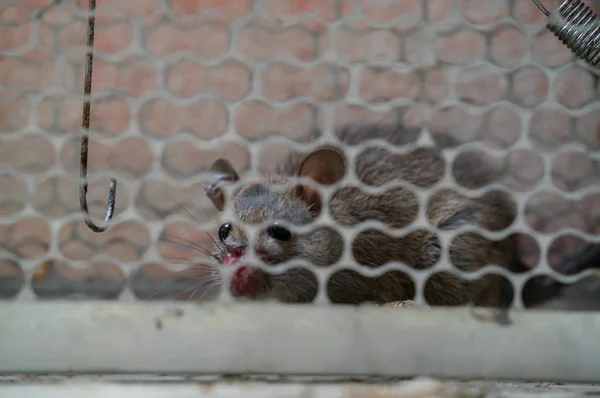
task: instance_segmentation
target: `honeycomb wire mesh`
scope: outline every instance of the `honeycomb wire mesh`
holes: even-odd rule
[[[518,234],[524,262],[537,273],[551,273],[556,280],[575,281],[560,275],[560,265],[587,241],[596,241],[600,199],[596,189],[599,164],[594,152],[598,147],[600,124],[598,76],[545,29],[546,18],[529,0],[396,0],[283,1],[217,0],[98,0],[96,14],[89,165],[89,207],[95,221],[104,218],[109,177],[118,178],[115,216],[107,232],[96,234],[85,225],[79,209],[78,187],[80,130],[83,95],[87,1],[5,1],[0,1],[0,115],[2,122],[0,149],[0,296],[6,299],[71,298],[198,300],[205,295],[198,281],[208,276],[187,265],[201,253],[197,246],[212,247],[211,238],[228,214],[218,213],[202,189],[210,165],[219,157],[227,158],[244,178],[255,178],[260,171],[274,171],[291,149],[306,151],[323,143],[336,142],[336,128],[360,123],[397,124],[405,131],[402,139],[410,143],[398,152],[433,143],[444,147],[447,165],[466,151],[475,151],[492,164],[500,182],[495,186],[511,192],[519,214],[513,226],[495,236]],[[467,195],[483,195],[490,186],[469,191],[452,183],[450,167],[443,183]],[[519,290],[530,276],[511,275],[498,269]],[[430,273],[410,273],[416,281],[423,284]],[[364,146],[344,147],[350,159]],[[341,230],[349,242],[358,229]],[[423,208],[429,191],[418,191]],[[557,7],[552,1],[545,1],[548,10]],[[519,294],[513,305],[522,306]],[[598,10],[598,1],[587,3]]]

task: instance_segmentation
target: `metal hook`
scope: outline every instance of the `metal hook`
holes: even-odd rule
[[[116,178],[111,178],[109,187],[108,202],[104,225],[98,227],[91,218],[88,208],[87,199],[88,182],[87,181],[87,172],[89,137],[91,97],[93,54],[95,19],[95,0],[89,0],[87,40],[85,74],[83,110],[82,117],[82,133],[80,155],[80,185],[79,194],[81,211],[83,212],[85,222],[90,229],[97,233],[103,232],[108,228],[114,211],[117,183]]]
[[[550,11],[546,9],[542,3],[538,0],[532,0],[535,5],[547,16],[549,17],[551,15]]]

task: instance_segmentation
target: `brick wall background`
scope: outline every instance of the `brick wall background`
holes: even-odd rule
[[[146,297],[158,290],[168,296],[164,277],[189,277],[189,271],[167,271],[165,262],[181,262],[198,252],[191,248],[160,241],[160,236],[173,236],[208,246],[205,230],[215,229],[219,220],[200,188],[202,173],[218,156],[227,156],[240,171],[250,167],[249,145],[278,134],[303,145],[318,138],[311,131],[359,121],[396,121],[428,131],[434,140],[447,131],[463,142],[481,141],[500,152],[494,159],[508,187],[522,193],[540,186],[545,166],[551,171],[553,193],[531,197],[523,221],[544,234],[569,227],[594,234],[600,227],[600,196],[587,190],[598,181],[598,160],[585,151],[600,147],[600,86],[597,74],[580,62],[544,27],[544,15],[528,0],[97,0],[97,11],[89,167],[91,215],[102,220],[110,176],[119,179],[115,216],[109,232],[94,234],[79,217],[78,164],[86,33],[85,0],[65,0],[35,18],[50,0],[0,0],[0,243],[0,297],[28,296],[53,297],[83,293],[106,297],[118,296],[127,276],[132,278],[137,297]],[[582,241],[566,233],[551,250],[553,264]],[[259,165],[268,170],[286,151],[279,146],[264,147]],[[33,279],[33,290],[20,288],[23,280]],[[600,1],[587,2],[598,10]],[[553,1],[541,1],[550,9]]]

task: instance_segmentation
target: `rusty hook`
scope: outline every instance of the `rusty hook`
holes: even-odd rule
[[[91,105],[91,92],[92,76],[93,54],[95,19],[95,0],[89,0],[87,40],[85,74],[83,110],[82,115],[82,133],[80,155],[80,186],[79,190],[80,206],[84,216],[85,222],[92,231],[99,233],[104,231],[108,228],[114,211],[117,183],[116,178],[111,178],[109,186],[108,202],[104,225],[98,227],[91,218],[88,208],[87,197],[88,184],[87,179],[88,148],[89,144],[90,111]]]

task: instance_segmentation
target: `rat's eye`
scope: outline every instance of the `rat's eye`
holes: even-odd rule
[[[268,226],[267,232],[270,237],[277,240],[282,241],[287,241],[291,239],[291,232],[285,228],[281,226],[277,225],[277,223],[275,223],[275,224],[269,227]]]
[[[225,241],[228,237],[230,233],[232,228],[231,224],[227,223],[221,225],[218,231],[218,236],[219,238],[222,242]]]

